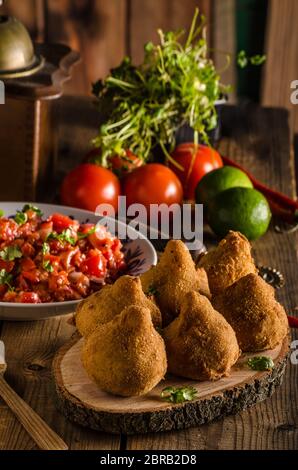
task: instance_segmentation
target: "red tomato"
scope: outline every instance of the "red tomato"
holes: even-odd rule
[[[33,260],[29,258],[25,258],[21,260],[21,270],[24,271],[30,271],[37,268]]]
[[[47,222],[43,222],[40,226],[39,232],[40,238],[44,241],[46,240],[49,235],[53,230],[53,222],[49,221]]]
[[[150,204],[159,204],[164,203],[168,205],[175,203],[181,204],[183,195],[182,185],[179,180],[172,170],[161,164],[155,163],[151,163],[136,169],[125,177],[123,188],[126,199],[127,207],[134,203],[143,204],[150,211]]]
[[[126,174],[143,165],[143,161],[129,150],[126,150],[126,155],[124,156],[120,156],[116,155],[110,158],[109,161],[111,165],[112,170],[117,174],[121,175],[121,176]]]
[[[113,172],[118,176],[122,176],[130,172],[136,168],[142,166],[144,162],[138,157],[129,150],[126,150],[126,156],[114,155],[108,159],[108,165]],[[88,152],[86,156],[83,161],[93,163],[100,163],[101,151],[98,147]]]
[[[185,169],[180,170],[172,164],[170,163],[170,167],[178,177],[182,183],[185,199],[195,199],[195,189],[199,181],[206,173],[223,166],[223,163],[220,155],[215,149],[202,145],[196,146],[192,143],[183,143],[178,146],[171,155],[176,162]]]
[[[33,292],[24,292],[19,294],[18,302],[25,303],[35,303],[33,304],[39,303],[41,302],[39,297],[37,293]]]
[[[61,233],[62,231],[67,229],[74,225],[77,225],[77,222],[75,222],[69,217],[65,215],[59,213],[55,213],[50,217],[49,222],[50,220],[53,224],[53,228],[56,232]]]
[[[0,259],[0,270],[5,269],[5,271],[9,273],[10,272],[13,270],[14,266],[14,262],[12,261],[7,261]]]
[[[99,254],[95,256],[93,256],[88,258],[82,263],[81,268],[84,273],[97,277],[97,278],[104,277],[106,269],[106,261],[103,255]]]
[[[85,163],[80,165],[69,173],[65,178],[62,184],[61,191],[61,199],[63,204],[88,210],[94,211],[99,204],[110,204],[117,213],[118,197],[120,194],[120,183],[117,177],[109,170],[94,164]]]
[[[34,270],[30,271],[23,271],[22,274],[23,278],[30,281],[31,283],[35,283],[39,282],[39,274],[37,270]]]

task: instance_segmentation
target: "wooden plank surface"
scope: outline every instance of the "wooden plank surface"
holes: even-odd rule
[[[9,382],[15,389],[73,449],[120,449],[141,449],[293,449],[297,447],[298,435],[298,393],[297,389],[298,367],[289,364],[284,384],[273,398],[245,412],[214,423],[185,431],[131,437],[127,438],[101,434],[70,424],[56,410],[52,395],[51,361],[54,354],[61,345],[70,338],[74,330],[64,317],[33,323],[6,323],[2,325],[1,338],[7,346],[8,371],[6,376]],[[224,112],[224,137],[220,144],[221,151],[247,167],[258,177],[271,186],[293,196],[294,182],[290,160],[289,136],[286,111],[278,109],[259,109],[252,106],[241,108],[227,107]],[[96,131],[98,115],[89,100],[68,97],[59,102],[59,167],[61,172],[73,164],[73,157],[79,158],[88,145],[89,140]],[[280,235],[271,230],[262,239],[254,243],[254,254],[258,262],[276,267],[285,275],[286,286],[278,292],[278,298],[285,304],[288,313],[298,314],[297,284],[297,234]],[[26,449],[35,448],[33,443],[4,404],[0,400],[0,449]],[[297,333],[292,336],[298,338]]]
[[[70,449],[117,449],[120,445],[120,437],[94,432],[69,423],[57,410],[54,400],[51,365],[52,357],[59,348],[70,338],[74,331],[74,327],[69,324],[69,316],[36,322],[17,322],[5,323],[2,328],[1,337],[5,344],[8,369],[5,375],[7,381],[14,389],[48,424],[54,430],[66,441]],[[0,449],[12,450],[17,449],[27,450],[36,448],[34,443],[1,400],[0,411]]]
[[[265,106],[282,106],[290,109],[290,125],[291,133],[298,134],[298,105],[292,104],[290,98],[293,91],[291,88],[291,83],[298,79],[298,37],[297,28],[298,6],[297,0],[270,0],[269,7],[266,46],[267,59],[264,68],[262,91],[262,104]]]

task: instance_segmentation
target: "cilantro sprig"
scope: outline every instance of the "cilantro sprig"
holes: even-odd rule
[[[171,387],[171,386],[163,389],[161,393],[161,398],[162,398],[167,401],[173,403],[182,403],[184,402],[193,400],[196,396],[197,395],[197,391],[194,387],[190,386],[184,387]]]
[[[28,216],[26,212],[30,210],[34,212],[40,217],[44,216],[43,215],[42,211],[36,206],[29,204],[25,204],[22,210],[17,212],[14,218],[15,222],[19,225],[21,225],[25,224],[28,220]]]
[[[90,235],[96,231],[96,226],[87,231],[88,232],[77,232],[77,238],[73,235],[71,230],[70,229],[66,229],[64,230],[59,234],[55,232],[50,233],[47,238],[47,240],[57,240],[63,242],[67,242],[71,244],[71,245],[75,245],[76,241],[79,240],[86,238]]]
[[[44,242],[42,246],[42,253],[43,257],[42,264],[43,269],[44,269],[48,272],[53,272],[54,270],[54,268],[51,263],[49,259],[45,259],[44,256],[50,253],[50,247],[48,243],[46,242]]]
[[[5,269],[1,269],[0,272],[0,285],[6,285],[9,289],[10,290],[14,290],[13,285],[12,287],[11,283],[13,279],[13,278],[12,274],[8,273]]]
[[[42,265],[43,269],[50,273],[52,273],[54,270],[54,268],[50,261],[51,260],[43,260]]]
[[[67,242],[73,245],[76,243],[76,240],[72,233],[70,229],[65,229],[59,234],[55,232],[52,232],[48,235],[47,240],[57,240],[63,242]]]
[[[6,247],[0,251],[0,258],[6,261],[12,261],[16,259],[16,258],[20,258],[23,256],[22,252],[18,246],[8,246]]]
[[[19,225],[22,225],[26,223],[28,219],[28,218],[27,214],[21,211],[17,211],[17,212],[14,218],[15,222]]]
[[[30,210],[34,212],[40,217],[44,216],[43,215],[43,213],[38,207],[31,204],[25,204],[22,210],[22,212],[28,212],[26,211]]]
[[[264,371],[271,370],[274,368],[274,362],[271,357],[263,356],[255,356],[255,357],[248,359],[247,363],[250,368],[254,370],[260,371]]]
[[[151,286],[150,284],[146,293],[148,295],[158,295],[159,291],[158,290],[155,286],[151,284]]]
[[[78,232],[77,234],[78,240],[80,240],[86,238],[90,235],[96,232],[96,226],[95,226],[88,231],[86,232]]]

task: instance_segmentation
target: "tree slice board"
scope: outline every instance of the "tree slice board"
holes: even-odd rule
[[[289,348],[289,338],[287,337],[280,346],[260,354],[272,357],[275,365],[272,371],[260,372],[251,370],[246,363],[248,358],[259,354],[243,354],[233,368],[229,377],[225,377],[217,381],[207,381],[199,382],[172,376],[168,376],[149,393],[145,396],[128,398],[119,397],[102,392],[95,383],[89,377],[84,369],[80,358],[83,339],[75,339],[63,346],[55,356],[53,364],[53,371],[56,388],[57,403],[60,410],[68,419],[79,424],[96,430],[115,433],[135,434],[139,433],[169,431],[175,429],[183,429],[209,422],[229,414],[237,413],[272,395],[276,387],[280,385],[284,374]],[[194,386],[198,392],[196,398],[192,401],[179,404],[172,404],[161,399],[160,394],[163,388],[169,386],[188,386]]]

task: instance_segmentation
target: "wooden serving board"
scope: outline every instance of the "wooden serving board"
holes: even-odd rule
[[[230,376],[214,382],[210,381],[198,382],[172,376],[169,376],[145,396],[129,398],[118,397],[101,391],[98,387],[88,376],[81,362],[80,356],[83,339],[76,339],[66,344],[59,350],[54,359],[53,367],[58,407],[67,418],[79,424],[96,430],[114,433],[136,434],[138,433],[167,431],[175,429],[182,429],[206,423],[229,414],[235,414],[272,395],[276,387],[281,384],[285,369],[289,348],[288,336],[281,345],[274,349],[261,354],[271,357],[276,365],[272,371],[260,372],[251,370],[246,364],[248,358],[259,354],[243,354],[233,368]],[[188,386],[194,386],[198,392],[195,400],[181,404],[168,403],[160,398],[160,394],[163,388],[169,386]]]

